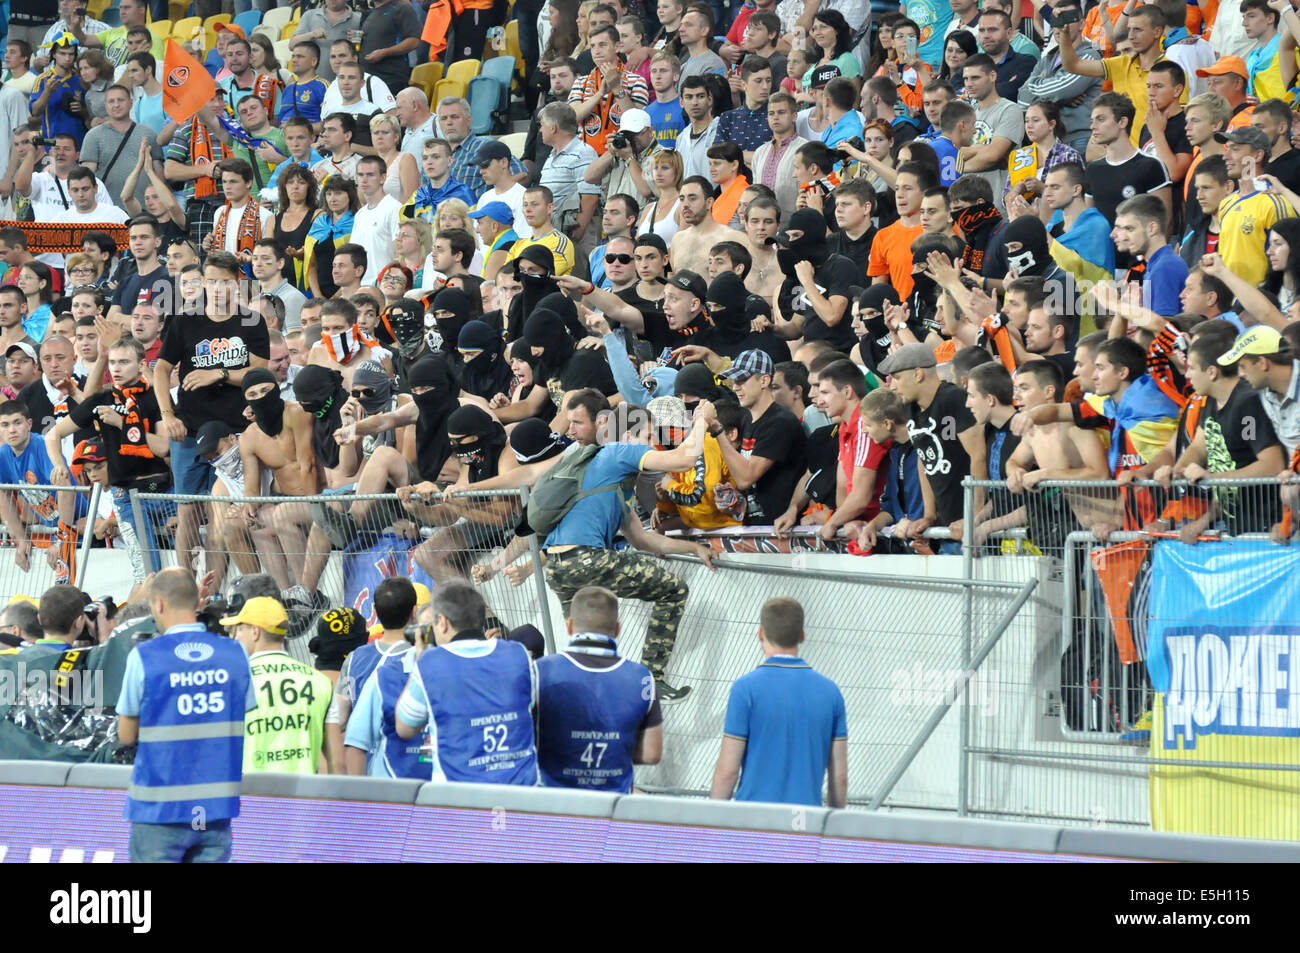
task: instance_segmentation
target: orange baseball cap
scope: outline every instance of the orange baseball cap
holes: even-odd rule
[[[218,22],[214,27],[214,32],[227,31],[242,39],[246,39],[245,33],[242,27],[237,25]]]
[[[1214,65],[1207,69],[1197,69],[1195,74],[1199,77],[1205,77],[1213,75],[1219,75],[1236,74],[1249,81],[1249,73],[1243,58],[1236,56],[1228,55],[1220,58]]]

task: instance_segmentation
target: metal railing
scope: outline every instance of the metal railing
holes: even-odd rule
[[[0,484],[7,514],[20,528],[16,534],[12,532],[7,519],[0,519],[0,532],[5,546],[17,548],[21,545],[25,551],[26,570],[17,559],[12,570],[0,577],[0,591],[9,596],[23,593],[39,600],[39,595],[58,580],[78,584],[84,579],[90,550],[95,538],[95,516],[100,510],[102,489],[99,485],[75,487],[25,483],[21,484]],[[81,523],[84,529],[76,538],[74,563],[70,576],[61,571],[57,564],[60,557],[59,522],[71,519],[73,527]],[[130,539],[129,528],[124,538]]]

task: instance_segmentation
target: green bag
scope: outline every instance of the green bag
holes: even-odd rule
[[[538,479],[530,494],[527,509],[528,523],[534,532],[544,536],[550,533],[568,513],[577,502],[590,496],[619,489],[622,481],[586,490],[582,490],[582,481],[588,465],[600,450],[598,446],[590,445],[562,455],[559,461]]]

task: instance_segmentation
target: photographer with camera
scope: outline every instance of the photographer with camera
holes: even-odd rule
[[[643,108],[627,109],[619,120],[618,131],[609,137],[607,151],[589,165],[584,175],[585,183],[601,185],[603,194],[608,197],[621,194],[635,196],[640,203],[658,195],[651,176],[650,158],[656,147],[655,131],[649,114]]]
[[[41,597],[38,612],[38,618],[44,633],[42,637],[24,646],[25,651],[39,647],[48,648],[61,652],[69,648],[80,638],[85,637],[88,622],[86,601],[83,593],[73,585],[59,584],[48,588]]]
[[[374,609],[383,631],[378,640],[369,643],[352,652],[345,661],[345,671],[340,680],[337,705],[341,724],[345,729],[344,766],[347,774],[397,778],[427,778],[429,774],[428,760],[420,761],[423,738],[404,740],[397,736],[395,717],[397,703],[414,667],[416,636],[430,627],[414,624],[417,601],[416,589],[407,577],[395,576],[383,580],[375,590]]]

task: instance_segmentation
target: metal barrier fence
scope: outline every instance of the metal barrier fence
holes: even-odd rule
[[[102,489],[99,485],[73,487],[23,483],[19,484],[0,484],[0,528],[3,532],[4,546],[15,549],[15,561],[9,571],[0,573],[0,591],[6,599],[21,594],[37,600],[46,589],[58,582],[78,582],[82,579],[96,527],[94,520],[101,512]],[[88,529],[77,537],[61,538],[60,523],[72,526],[83,519]]]

